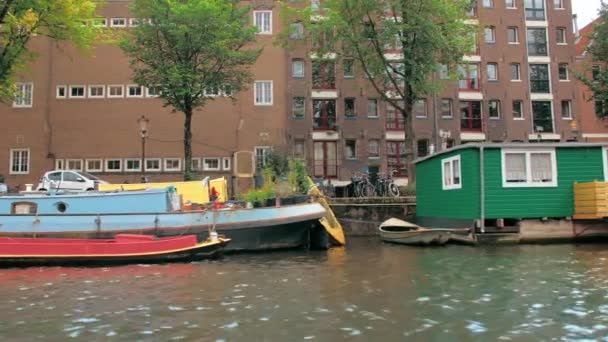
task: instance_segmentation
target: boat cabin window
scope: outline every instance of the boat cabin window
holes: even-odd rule
[[[64,202],[58,202],[54,204],[54,205],[58,212],[63,213],[67,210],[67,204]]]
[[[442,160],[442,190],[462,189],[461,166],[461,162],[460,155]]]
[[[553,187],[557,186],[557,170],[555,150],[518,150],[502,149],[502,179],[503,187]]]
[[[12,203],[11,210],[11,214],[24,215],[32,214],[36,214],[37,212],[37,204],[32,202],[14,202],[16,203]]]

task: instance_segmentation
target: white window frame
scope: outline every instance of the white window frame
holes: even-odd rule
[[[103,17],[99,17],[99,18],[92,19],[92,26],[97,27],[107,27],[108,22],[107,18]]]
[[[128,23],[130,28],[131,27],[136,27],[140,26],[140,19],[138,18],[129,18]]]
[[[13,108],[33,108],[34,90],[34,86],[33,82],[18,82],[14,84],[16,85],[17,90],[13,104]],[[23,101],[26,99],[21,95],[25,93],[25,87],[30,87],[30,92],[29,101]],[[20,103],[16,102],[20,99]]]
[[[569,121],[573,120],[572,104],[572,100],[561,100],[560,103],[560,117],[563,119],[561,120]],[[568,111],[569,116],[567,117],[563,116],[563,103],[566,102],[568,103]]]
[[[163,171],[168,172],[174,172],[181,171],[182,169],[182,159],[180,158],[164,158],[162,168],[163,166]],[[168,168],[167,166],[167,162],[170,161],[174,161],[177,160],[178,162],[178,167],[176,168]]]
[[[202,169],[201,158],[192,158],[191,161],[191,170],[199,172],[203,170]]]
[[[570,81],[569,64],[567,63],[558,63],[558,80],[561,82],[568,82]],[[565,66],[566,76],[566,78],[561,80],[559,72],[562,66]]]
[[[29,174],[30,172],[30,166],[31,156],[30,149],[28,148],[20,148],[16,149],[10,149],[9,154],[10,152],[9,165],[9,174],[19,175],[24,174]],[[13,171],[14,153],[15,152],[27,152],[27,161],[25,165],[27,170],[23,171]]]
[[[124,85],[116,84],[112,84],[114,85],[108,85],[107,88],[107,98],[124,98],[125,94],[125,90]],[[112,95],[111,92],[111,88],[120,88],[121,90],[121,95]]]
[[[519,33],[519,28],[516,26],[508,26],[507,29],[507,43],[510,44],[520,44]],[[512,41],[508,41],[508,31],[512,29],[515,33],[515,41],[511,42]]]
[[[105,98],[105,85],[99,85],[95,84],[97,85],[89,85],[88,88],[88,97],[91,98]],[[101,88],[102,90],[102,95],[93,95],[92,93],[92,89],[95,88]]]
[[[145,96],[148,98],[155,98],[159,97],[159,94],[151,94],[150,91],[151,87],[145,87]],[[160,89],[159,92],[160,94]]]
[[[271,35],[273,30],[272,15],[272,11],[268,11],[267,10],[263,11],[253,11],[253,19],[254,25],[257,29],[257,34],[262,35]],[[265,23],[258,23],[257,16],[258,13],[262,18],[266,13],[268,16],[268,29],[265,31],[262,25]]]
[[[509,6],[509,5],[506,0],[505,2],[505,7],[508,9],[517,9],[517,1],[515,0],[512,1],[513,5],[514,6]]]
[[[486,64],[486,70],[487,78],[489,82],[497,82],[499,79],[499,68],[498,63],[491,62]],[[490,72],[490,68],[491,66],[493,70],[494,68],[494,72],[493,76]]]
[[[273,81],[271,80],[258,80],[254,82],[254,105],[259,106],[272,106],[273,104]],[[270,83],[270,100],[269,102],[260,96],[261,101],[258,101],[258,89],[257,85],[259,84],[263,84],[266,83]]]
[[[123,162],[124,163],[124,167],[123,167],[125,172],[137,172],[141,171],[141,166],[142,168],[141,162],[142,164],[141,158],[125,158]],[[135,168],[128,168],[128,162],[132,161],[137,161],[139,165],[139,167]]]
[[[85,159],[85,171],[88,172],[103,172],[104,162],[102,159]],[[89,164],[89,162],[99,162],[100,167],[98,168],[91,168]]]
[[[441,174],[442,190],[450,190],[461,189],[463,180],[462,179],[462,164],[461,159],[459,155],[448,158],[442,159],[441,162]],[[454,178],[453,169],[454,161],[458,161],[459,165],[458,173],[459,179],[459,183],[454,185],[455,176]],[[449,174],[452,184],[445,184],[445,164],[450,164],[449,170]]]
[[[55,159],[54,168],[54,170],[63,170],[65,167],[65,163],[63,159]]]
[[[567,38],[567,28],[563,27],[556,27],[555,31],[556,33],[556,44],[559,45],[568,45]],[[563,42],[558,42],[558,32],[561,32],[561,38],[563,38]]]
[[[161,158],[146,158],[145,161],[144,165],[145,171],[161,171],[163,163]],[[149,168],[147,164],[148,164],[148,161],[157,161],[158,163],[158,168]]]
[[[65,85],[57,85],[56,88],[56,98],[59,99],[66,99],[67,97],[68,91],[68,87]],[[64,94],[62,97],[60,94],[60,89],[63,89],[64,93]]]
[[[231,158],[229,157],[223,157],[222,160],[222,168],[224,171],[228,171],[231,170]]]
[[[520,188],[543,187],[558,187],[557,176],[557,166],[555,149],[501,149],[501,168],[502,184],[503,188]],[[531,175],[532,175],[531,164],[531,154],[538,154],[541,153],[547,153],[551,155],[552,181],[546,183],[532,182]],[[526,170],[526,182],[518,183],[510,183],[506,182],[506,177],[505,158],[506,154],[518,154],[525,154]]]
[[[269,146],[255,146],[254,149],[254,165],[257,170],[258,161],[257,159],[258,155],[257,151],[260,150],[264,151],[261,154],[263,159],[262,163],[262,167],[264,167],[267,162],[267,159],[268,155],[272,150],[273,149]]]
[[[114,17],[110,18],[110,27],[112,27],[123,28],[127,26],[127,22],[128,22],[127,18],[121,17]],[[124,20],[124,24],[116,24],[115,25],[114,20]]]
[[[124,171],[123,170],[123,160],[119,158],[109,158],[104,160],[104,168],[105,172],[110,172],[115,173]],[[111,161],[119,161],[120,165],[120,168],[116,170],[113,170],[108,168],[108,163]]]
[[[206,171],[220,171],[221,169],[222,163],[220,158],[216,157],[210,157],[208,158],[203,158],[203,170]],[[217,161],[217,167],[209,167],[208,168],[207,161],[210,161],[213,160]]]
[[[66,159],[65,161],[64,170],[83,171],[83,160],[81,159]],[[79,167],[73,167],[73,168],[68,165],[71,163],[77,163],[81,166]]]
[[[87,87],[84,85],[70,85],[68,89],[68,94],[67,94],[70,99],[82,99],[86,98],[87,92]],[[81,96],[73,96],[72,93],[72,89],[76,88],[80,88],[81,86],[83,89],[83,95]]]
[[[129,98],[143,98],[144,94],[144,87],[139,85],[133,84],[128,84],[126,87],[126,97]],[[133,89],[131,88],[136,89],[134,88],[139,88],[140,90],[140,95],[130,95],[130,89]]]
[[[513,120],[525,120],[524,101],[522,100],[512,100],[512,112],[511,114],[513,118]],[[513,105],[515,101],[520,103],[521,117],[516,117],[513,115],[514,113]]]

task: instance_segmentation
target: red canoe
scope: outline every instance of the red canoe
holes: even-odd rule
[[[180,260],[213,256],[221,251],[231,239],[219,238],[214,241],[206,241],[199,243],[195,235],[190,235],[175,237],[157,238],[149,235],[119,234],[113,239],[64,239],[42,238],[20,238],[0,237],[0,263],[7,265],[26,263],[27,264],[86,263],[139,262],[152,262]]]

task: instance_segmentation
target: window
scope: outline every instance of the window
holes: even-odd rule
[[[224,85],[223,90],[223,95],[226,96],[232,96],[233,94],[233,86],[228,84],[229,85]]]
[[[125,171],[141,171],[141,159],[125,159]]]
[[[379,156],[380,145],[380,141],[377,139],[370,139],[368,142],[368,157],[371,158],[378,158]]]
[[[417,157],[424,157],[428,155],[429,153],[429,140],[427,139],[421,139],[417,141]]]
[[[527,28],[527,34],[528,56],[548,56],[547,41],[547,36],[545,28]]]
[[[507,37],[508,43],[513,44],[519,44],[518,29],[517,27],[508,27],[507,30]]]
[[[15,97],[13,103],[13,107],[18,108],[31,108],[33,105],[33,83],[24,83],[18,82],[20,83],[16,83],[16,90]]]
[[[156,86],[152,86],[154,87],[146,87],[146,97],[152,98],[154,97],[158,97],[160,94],[160,87]]]
[[[294,97],[292,101],[292,114],[294,118],[301,119],[305,117],[305,98],[303,97]]]
[[[101,172],[103,169],[103,163],[102,159],[86,159],[85,162],[85,171],[88,172]]]
[[[520,120],[524,118],[523,107],[523,101],[519,100],[514,100],[512,104],[513,110],[513,117],[514,119],[518,119]]]
[[[405,162],[406,156],[405,141],[386,141],[387,172],[391,172],[396,171],[395,176],[400,177],[407,177],[407,171]]]
[[[151,158],[145,160],[145,171],[160,171],[161,169],[161,159],[159,158]]]
[[[452,104],[452,99],[451,99],[443,98],[445,99],[441,99],[440,106],[441,117],[447,119],[451,118],[453,117]]]
[[[546,20],[545,15],[544,4],[545,0],[524,0],[525,14],[526,20],[541,21]]]
[[[126,18],[111,18],[110,23],[110,27],[126,27],[126,22],[127,24]]]
[[[347,118],[352,118],[356,117],[355,98],[345,98],[344,101],[344,116]]]
[[[322,61],[313,61],[312,66],[312,77],[313,89],[335,89],[335,66],[334,62]]]
[[[300,59],[293,59],[292,62],[292,77],[297,78],[303,78],[305,75],[305,67],[304,60]]]
[[[254,150],[255,152],[256,170],[260,170],[264,168],[266,166],[267,162],[267,158],[270,152],[270,147],[262,146],[256,146]]]
[[[592,78],[594,81],[598,81],[600,77],[601,71],[601,66],[597,65],[593,65],[592,68]]]
[[[313,144],[313,175],[316,177],[329,178],[333,178],[337,177],[338,173],[337,142],[333,141],[315,141]]]
[[[344,59],[343,62],[343,68],[344,78],[354,78],[354,73],[355,75],[354,68],[354,60],[352,59]]]
[[[106,159],[105,162],[105,171],[108,172],[118,172],[122,171],[122,160],[120,159]]]
[[[108,88],[108,98],[120,98],[124,97],[124,92],[123,94],[124,86],[122,85],[109,85]]]
[[[208,97],[215,97],[220,95],[220,90],[219,86],[215,85],[210,85],[204,89],[204,95]]]
[[[530,72],[530,91],[533,93],[550,93],[549,68],[548,64],[529,64]]]
[[[562,100],[561,103],[561,113],[562,119],[569,120],[573,119],[572,118],[572,114],[571,107],[572,109],[571,100]]]
[[[557,186],[557,178],[555,150],[522,151],[512,150],[502,150],[502,173],[503,187],[548,187]]]
[[[169,171],[167,172],[176,171],[181,171],[181,159],[179,158],[164,158],[163,163],[163,171]]]
[[[254,25],[257,29],[259,34],[272,34],[272,11],[253,11],[254,19]]]
[[[104,89],[105,91],[105,86],[101,85],[92,85],[88,87],[89,92],[88,97],[91,98],[103,98],[105,94]]]
[[[483,7],[488,8],[490,8],[494,7],[494,0],[483,0]]]
[[[84,98],[85,96],[85,86],[73,85],[72,85],[69,87],[70,91],[70,98]]]
[[[481,103],[480,101],[461,101],[460,104],[461,126],[461,131],[469,131],[478,132],[482,131]]]
[[[229,157],[223,157],[222,160],[222,164],[223,170],[227,171],[231,169],[231,158]]]
[[[64,85],[58,85],[56,88],[56,98],[66,98],[67,96],[67,87]]]
[[[449,75],[449,70],[448,65],[444,64],[440,64],[439,67],[439,78],[443,80],[446,80],[450,78]]]
[[[64,160],[62,159],[56,159],[55,162],[55,170],[61,170],[65,169],[64,165]]]
[[[604,102],[602,101],[595,100],[594,102],[595,112],[598,117],[602,117],[602,118],[608,115],[608,114],[605,109]]]
[[[553,0],[554,4],[554,8],[557,9],[564,9],[564,5],[563,0]]]
[[[511,63],[510,67],[511,69],[511,80],[514,81],[520,81],[521,79],[520,63]]]
[[[66,170],[73,170],[82,171],[83,169],[83,161],[80,159],[67,159],[66,162]]]
[[[299,159],[305,159],[305,140],[295,140],[294,142],[293,153],[293,157]]]
[[[488,103],[488,115],[490,119],[499,119],[500,117],[500,101],[498,100],[490,100]]]
[[[461,166],[460,164],[461,160],[459,155],[454,157],[453,157],[442,160],[442,189],[445,190],[462,189],[461,174]]]
[[[201,158],[192,158],[191,161],[191,170],[194,171],[198,171],[198,172],[202,171],[202,169]]]
[[[139,26],[142,21],[140,19],[136,18],[130,18],[129,21],[129,26],[131,27],[135,27]]]
[[[426,99],[419,99],[414,102],[412,110],[415,117],[420,118],[426,118],[427,116]]]
[[[488,63],[487,66],[487,73],[488,81],[498,81],[498,65],[495,63]]]
[[[220,169],[220,158],[203,158],[203,170],[206,171],[219,171]]]
[[[378,100],[376,99],[368,99],[367,104],[368,102],[367,111],[367,116],[370,117],[378,117]]]
[[[569,80],[568,65],[569,64],[563,63],[561,64],[559,64],[559,80],[565,81]]]
[[[346,140],[345,141],[345,158],[348,159],[357,159],[356,154],[356,140],[348,139]]]
[[[294,39],[299,40],[304,38],[304,27],[302,23],[300,22],[294,22],[296,23],[291,23],[290,27],[291,25],[290,39]]]
[[[10,149],[10,174],[29,174],[30,168],[29,166],[30,162],[30,153],[29,149]]]
[[[539,133],[553,133],[553,122],[552,105],[550,101],[532,101],[533,131]]]
[[[480,90],[479,83],[479,65],[475,64],[466,64],[464,65],[460,65],[458,69],[459,77],[459,90]]]
[[[254,85],[254,104],[260,106],[265,106],[273,104],[273,98],[272,94],[273,90],[273,81],[255,81]]]
[[[336,100],[313,100],[313,129],[318,130],[336,130]]]
[[[556,28],[556,40],[557,44],[567,44],[566,39],[566,28],[561,27],[557,27],[559,28]]]
[[[97,19],[93,19],[93,26],[96,27],[107,27],[107,19],[105,18],[95,18]]]
[[[496,42],[495,37],[495,27],[493,26],[486,26],[484,29],[484,41],[487,43],[494,43]]]
[[[505,4],[506,8],[516,8],[516,0],[505,0]]]
[[[143,97],[143,87],[138,85],[128,85],[127,88],[127,96],[128,98],[139,97]]]
[[[402,131],[405,127],[405,120],[401,112],[398,108],[399,107],[403,108],[403,101],[398,101],[394,104],[388,103],[386,105],[386,124],[385,126],[387,130],[396,131]]]

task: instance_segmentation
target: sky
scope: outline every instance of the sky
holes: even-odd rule
[[[597,10],[599,9],[602,0],[572,0],[573,13],[578,15],[578,22],[579,28],[583,28],[585,26],[598,16]]]

